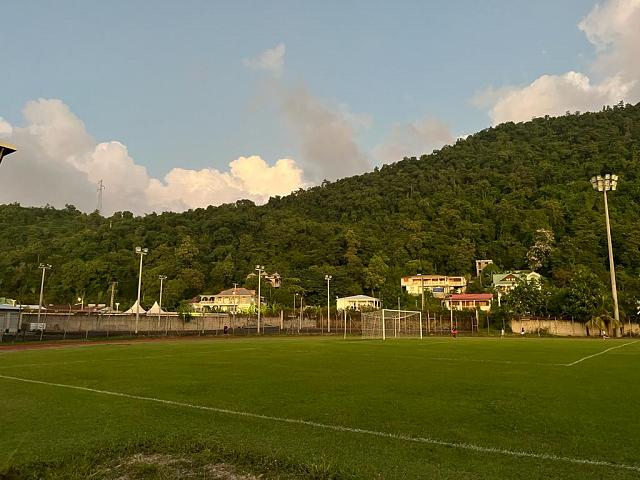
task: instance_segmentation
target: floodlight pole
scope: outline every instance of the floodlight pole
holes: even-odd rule
[[[43,294],[45,279],[45,273],[47,269],[51,269],[53,267],[49,264],[45,264],[41,263],[38,268],[43,270],[42,271],[41,285],[40,292],[38,310],[38,314],[37,318],[38,326],[41,331],[40,340],[42,340],[43,334],[43,330],[44,330],[41,326],[40,321],[41,315],[41,311],[43,300]]]
[[[158,323],[158,331],[160,327],[162,308],[162,303],[163,285],[163,281],[167,279],[167,275],[159,275],[160,285],[159,302]]]
[[[140,302],[141,292],[141,283],[143,264],[143,256],[148,254],[148,248],[136,247],[135,252],[140,255],[139,272],[139,276],[137,296],[136,309],[135,334],[138,335],[139,319]]]
[[[619,310],[616,280],[614,258],[613,254],[609,212],[608,207],[608,202],[607,191],[615,191],[617,188],[618,176],[614,174],[606,174],[604,177],[599,175],[591,178],[592,185],[595,190],[603,193],[605,212],[605,218],[607,237],[611,287],[614,311],[614,317],[616,321],[615,333],[616,337],[620,337],[620,325]]]
[[[296,293],[295,291],[293,301],[294,299],[293,306],[293,317],[295,320],[296,316],[296,303],[297,303],[296,299],[298,295],[297,291]],[[298,333],[300,333],[301,325],[301,321],[299,324]]]
[[[329,275],[325,275],[325,279],[327,282],[327,332],[330,333],[330,282],[333,276]]]
[[[449,297],[450,316],[450,331],[453,330],[453,298],[451,293]]]
[[[258,299],[257,322],[257,332],[259,335],[260,331],[261,311],[261,278],[262,274],[264,271],[264,266],[258,265],[257,264],[255,269],[258,273]]]

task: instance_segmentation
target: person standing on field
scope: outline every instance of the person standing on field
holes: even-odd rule
[[[525,335],[525,330],[523,326],[521,329],[521,337],[524,337]]]

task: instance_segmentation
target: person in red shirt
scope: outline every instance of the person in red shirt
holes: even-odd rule
[[[451,334],[453,338],[456,338],[457,336],[458,330],[457,332],[457,328],[455,325],[451,330]]]

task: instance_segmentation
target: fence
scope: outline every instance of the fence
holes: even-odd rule
[[[4,330],[4,341],[28,340],[45,338],[54,339],[124,336],[134,335],[136,331],[136,315],[102,315],[42,314],[39,323],[37,313],[22,312],[16,324],[16,328]],[[207,335],[223,333],[226,326],[229,333],[237,335],[248,335],[257,332],[257,316],[251,316],[224,314],[212,314],[204,316],[197,316],[185,319],[175,315],[148,316],[141,315],[137,323],[137,331],[139,335],[155,336]],[[305,317],[292,319],[286,318],[282,314],[277,317],[261,317],[260,327],[261,333],[314,333],[318,330],[315,319]]]

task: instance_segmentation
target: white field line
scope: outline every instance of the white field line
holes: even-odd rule
[[[640,465],[616,463],[602,460],[587,459],[549,454],[482,446],[469,443],[445,441],[428,437],[419,437],[337,425],[325,424],[312,421],[267,415],[199,405],[176,401],[97,389],[73,385],[49,382],[10,376],[0,374],[0,378],[7,380],[64,388],[129,399],[152,402],[167,405],[238,416],[288,424],[301,425],[333,431],[366,435],[423,444],[433,445],[476,452],[497,454],[514,457],[563,462],[580,465],[598,466],[640,472]]]
[[[567,364],[559,364],[563,366],[570,367],[580,363],[586,360],[597,356],[602,355],[610,351],[640,342],[640,339],[635,341],[629,342],[609,348],[597,353],[587,356],[581,358],[571,363]]]

